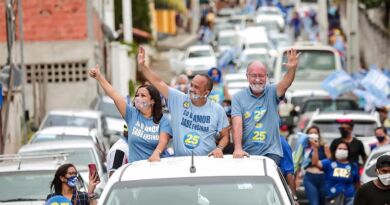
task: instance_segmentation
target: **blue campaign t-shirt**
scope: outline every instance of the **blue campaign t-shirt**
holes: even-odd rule
[[[280,139],[282,147],[283,153],[283,157],[281,158],[280,165],[279,165],[282,172],[284,176],[287,176],[289,174],[294,174],[294,165],[292,155],[292,150],[290,146],[286,140],[283,136],[280,136]]]
[[[193,149],[194,155],[207,155],[216,148],[216,140],[219,132],[221,131],[229,125],[227,117],[224,110],[220,105],[209,100],[207,100],[206,104],[200,107],[193,105],[188,95],[174,89],[170,87],[168,97],[168,108],[171,114],[171,122],[173,134],[173,145],[175,156],[186,156],[191,155]]]
[[[224,87],[223,83],[219,83],[218,85],[213,87],[213,89],[210,93],[208,97],[208,99],[216,103],[222,104],[224,99]]]
[[[324,172],[325,172],[326,196],[328,197],[332,197],[336,196],[340,193],[344,193],[345,197],[349,198],[354,196],[355,192],[355,183],[359,181],[359,172],[357,164],[353,163],[344,164],[339,162],[327,159],[323,159],[325,160],[321,160]]]
[[[258,97],[253,95],[249,87],[237,92],[232,99],[232,117],[237,116],[241,116],[243,121],[243,136],[242,140],[243,150],[252,155],[260,155],[275,154],[283,158],[283,153],[280,140],[279,127],[280,118],[279,120],[278,109],[279,99],[277,95],[276,85],[267,85],[262,95]]]
[[[161,118],[159,124],[155,124],[152,117],[150,118],[146,118],[135,108],[127,105],[126,109],[126,113],[125,120],[127,124],[128,128],[128,137],[129,153],[128,160],[130,163],[135,161],[148,159],[151,155],[157,146],[159,141],[159,136],[161,132],[167,133],[172,135],[171,125],[170,127],[169,121],[165,115]]]

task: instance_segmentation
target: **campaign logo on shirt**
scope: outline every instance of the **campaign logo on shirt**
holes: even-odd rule
[[[145,126],[145,124],[141,122],[137,121],[135,125],[132,130],[131,134],[135,136],[140,137],[146,140],[159,140],[159,125],[149,126]]]
[[[247,119],[251,117],[251,116],[250,112],[245,112],[244,115],[244,119]]]
[[[349,178],[351,174],[351,170],[350,169],[342,168],[335,168],[333,172],[333,176],[336,177]]]
[[[186,109],[188,109],[190,105],[190,102],[189,101],[185,101],[183,104],[183,107]]]
[[[186,148],[191,149],[195,149],[200,143],[200,136],[195,132],[191,132],[187,134],[183,137],[183,141]]]
[[[264,143],[265,139],[266,141],[267,136],[267,132],[263,130],[263,124],[261,123],[256,123],[255,128],[251,136],[252,141],[255,143]]]
[[[259,122],[264,116],[266,112],[266,109],[259,107],[257,107],[254,112],[253,115],[254,115],[253,119],[254,117],[254,121]]]
[[[219,97],[220,98],[219,94],[214,94],[216,95],[210,95],[209,98],[210,100],[216,103],[219,103],[220,101]]]

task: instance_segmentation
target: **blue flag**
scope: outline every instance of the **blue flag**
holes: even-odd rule
[[[301,165],[303,161],[304,157],[304,151],[309,145],[309,137],[307,134],[300,132],[298,132],[297,135],[297,141],[294,148],[293,153],[294,171],[294,173],[296,173]]]
[[[382,101],[381,103],[383,103],[388,104],[390,100],[390,79],[379,70],[377,69],[370,69],[370,70],[366,76],[360,83],[362,87],[364,87],[366,91],[373,95],[379,102]]]
[[[343,70],[337,70],[339,71],[335,71],[332,73],[322,82],[321,87],[322,89],[326,90],[333,99],[337,98],[339,96],[344,93],[351,91],[357,87],[357,85],[354,81],[350,75]]]

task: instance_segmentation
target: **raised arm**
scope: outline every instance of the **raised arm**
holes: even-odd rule
[[[287,69],[287,73],[283,76],[283,78],[277,85],[277,93],[278,97],[280,97],[284,96],[284,95],[287,90],[291,85],[295,77],[296,70],[298,65],[298,58],[300,54],[294,49],[293,48],[288,51],[287,52],[288,61],[287,63],[283,63],[283,66],[286,66],[288,70]]]
[[[116,106],[123,118],[125,117],[126,113],[126,102],[124,98],[117,93],[114,89],[104,77],[105,76],[101,75],[100,70],[98,65],[97,65],[89,70],[89,75],[94,78],[98,81],[100,85],[108,96],[113,100]]]
[[[322,169],[322,164],[320,160],[319,161],[318,148],[318,143],[316,143],[310,140],[310,144],[311,144],[313,149],[312,156],[312,163],[313,165],[318,167],[318,168]]]
[[[233,157],[236,158],[241,158],[245,156],[249,157],[249,154],[242,150],[242,143],[243,127],[243,123],[242,116],[233,116],[232,119],[232,123],[233,133],[232,131],[233,136],[234,148]]]
[[[161,79],[147,64],[146,66],[145,57],[145,51],[143,47],[139,47],[139,52],[137,57],[138,65],[140,69],[140,70],[144,75],[147,80],[148,81],[154,86],[155,86],[160,93],[166,98],[168,98],[169,86],[163,81]]]

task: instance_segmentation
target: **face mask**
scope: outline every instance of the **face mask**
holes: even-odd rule
[[[213,82],[215,82],[219,83],[220,79],[219,77],[213,76],[212,78]]]
[[[379,142],[383,142],[385,140],[385,136],[376,136],[376,137]]]
[[[339,126],[339,130],[342,137],[344,138],[348,137],[350,133],[349,132],[346,128],[340,127]]]
[[[309,138],[312,140],[317,141],[319,140],[319,135],[317,134],[312,133],[314,134],[309,134]]]
[[[77,176],[70,176],[72,177],[68,177],[67,180],[67,184],[68,186],[73,188],[77,186],[76,185],[78,181]]]
[[[337,149],[335,153],[335,158],[338,160],[344,160],[348,158],[348,150],[345,150]]]
[[[225,111],[225,113],[230,113],[231,111],[231,106],[225,106],[223,107]]]
[[[207,98],[204,96],[198,95],[191,91],[189,91],[189,97],[191,100],[195,100],[195,101],[199,100],[203,98]]]
[[[265,87],[264,83],[263,85],[257,84],[250,84],[250,87],[254,93],[260,93],[264,91]]]
[[[139,97],[136,97],[135,100],[135,106],[138,110],[142,110],[146,109],[150,107],[150,103],[149,105],[146,101]]]
[[[378,177],[382,184],[386,186],[389,186],[390,184],[390,174],[378,174]]]

